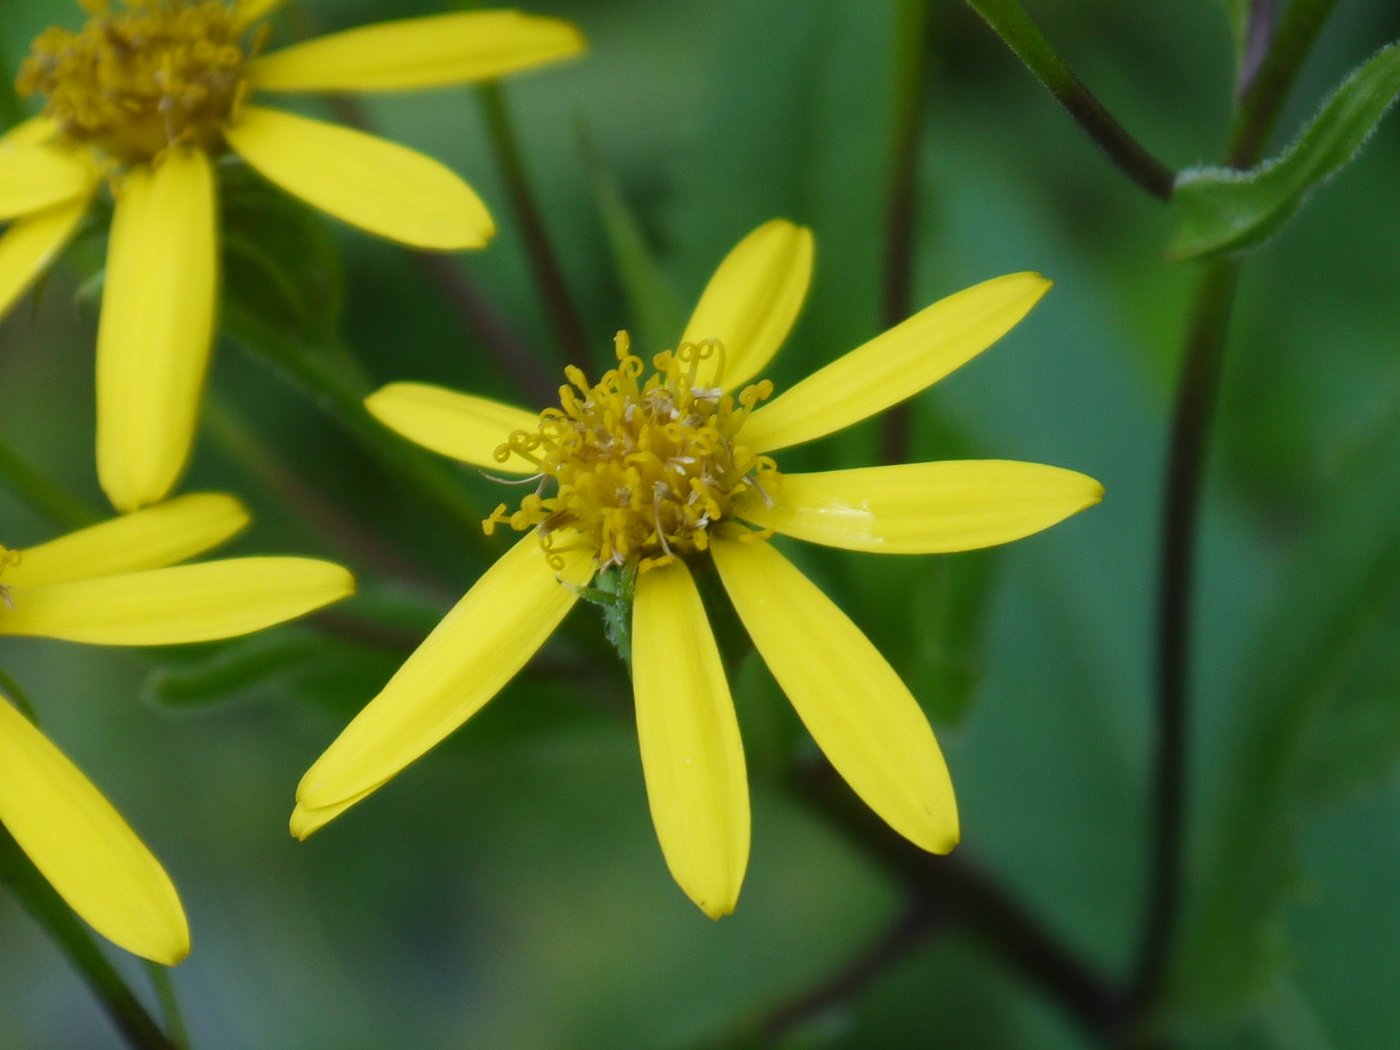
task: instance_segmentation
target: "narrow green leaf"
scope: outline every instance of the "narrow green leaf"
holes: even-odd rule
[[[1281,155],[1247,171],[1219,168],[1195,168],[1180,173],[1171,198],[1179,217],[1168,255],[1176,259],[1192,258],[1245,248],[1260,243],[1279,230],[1300,208],[1310,193],[1347,164],[1359,151],[1400,93],[1400,44],[1390,44],[1350,74],[1293,143]]]
[[[610,250],[627,302],[634,330],[635,344],[643,349],[644,356],[672,345],[683,329],[685,318],[679,299],[656,260],[639,224],[629,208],[594,144],[586,126],[581,124],[580,129],[584,155],[591,173],[594,192]]]
[[[1396,433],[1392,448],[1339,482],[1327,519],[1298,553],[1257,636],[1259,642],[1244,681],[1248,683],[1218,758],[1225,771],[1204,810],[1208,831],[1198,893],[1177,964],[1178,994],[1186,1001],[1211,1010],[1238,1005],[1262,993],[1287,958],[1281,911],[1298,887],[1301,864],[1294,845],[1307,820],[1326,804],[1370,786],[1392,769],[1400,748],[1400,719],[1394,697],[1400,681],[1400,654],[1393,643],[1400,626],[1400,500],[1377,481],[1393,476],[1400,461],[1400,433]]]

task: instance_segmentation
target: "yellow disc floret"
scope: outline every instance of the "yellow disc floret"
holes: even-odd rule
[[[216,0],[125,0],[119,11],[107,0],[82,0],[91,17],[78,33],[51,27],[36,39],[15,83],[21,94],[47,96],[44,114],[54,120],[70,143],[95,147],[118,167],[151,161],[172,145],[186,145],[214,152],[222,149],[222,127],[233,118],[247,89],[243,74],[245,62],[256,47],[244,45],[246,26],[237,16],[236,6]]]
[[[592,386],[578,368],[565,369],[571,385],[560,387],[560,407],[543,411],[536,431],[516,431],[495,453],[501,463],[518,456],[538,465],[540,486],[511,514],[503,503],[484,524],[488,533],[500,522],[521,531],[537,525],[545,551],[557,553],[556,534],[566,528],[578,537],[569,544],[595,552],[598,568],[635,563],[643,571],[708,549],[708,530],[729,516],[733,502],[746,493],[764,496],[779,479],[774,461],[736,440],[743,423],[756,404],[772,394],[768,380],[744,388],[737,396],[695,386],[699,362],[724,350],[716,340],[684,345],[653,357],[654,371],[643,380],[645,362],[631,353],[625,331],[616,340],[618,364]]]

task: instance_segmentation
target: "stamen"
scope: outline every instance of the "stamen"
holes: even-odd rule
[[[93,147],[112,169],[158,160],[166,150],[179,144],[222,153],[224,127],[236,118],[248,90],[243,68],[266,40],[266,26],[250,33],[237,16],[237,4],[214,0],[124,0],[121,11],[105,0],[82,0],[91,18],[77,34],[53,27],[36,38],[15,82],[20,94],[46,96],[45,114],[55,121],[70,144]]]
[[[629,334],[620,331],[615,338],[616,365],[591,386],[578,368],[568,368],[558,407],[543,411],[536,431],[516,431],[494,453],[500,463],[517,454],[538,466],[539,487],[510,515],[502,505],[482,525],[488,532],[501,523],[519,531],[537,526],[547,554],[555,553],[551,533],[566,527],[578,534],[577,545],[591,551],[599,568],[634,563],[642,572],[709,549],[708,530],[729,517],[731,504],[752,487],[769,499],[761,479],[777,479],[776,463],[740,443],[740,428],[750,409],[771,394],[771,383],[754,384],[736,395],[694,389],[700,362],[717,358],[722,370],[724,349],[719,340],[702,340],[656,354],[649,374],[642,359],[632,354]]]

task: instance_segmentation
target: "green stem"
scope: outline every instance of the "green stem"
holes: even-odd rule
[[[892,163],[889,197],[886,209],[884,275],[881,316],[882,328],[891,328],[910,314],[916,214],[916,192],[919,134],[924,108],[928,62],[930,14],[928,0],[900,0],[895,18]],[[911,405],[907,401],[887,411],[882,418],[882,460],[887,463],[900,463],[907,459],[911,425]]]
[[[855,999],[894,965],[946,927],[946,910],[938,907],[926,898],[916,898],[896,919],[857,955],[839,966],[813,986],[771,1007],[767,1013],[745,1025],[735,1038],[721,1045],[779,1047],[805,1023]]]
[[[1173,410],[1164,502],[1158,588],[1156,738],[1152,796],[1153,822],[1146,921],[1133,972],[1132,997],[1139,1017],[1154,1008],[1163,993],[1181,901],[1184,867],[1189,710],[1191,620],[1200,496],[1210,430],[1240,264],[1227,260],[1209,265],[1198,284]],[[1235,119],[1229,163],[1244,168],[1257,162],[1294,80],[1335,0],[1295,0],[1273,35],[1258,72],[1242,95]]]
[[[0,874],[76,969],[128,1043],[139,1050],[178,1050],[177,1046],[158,1026],[103,953],[88,930],[18,846],[7,832],[0,828]]]
[[[1148,867],[1148,910],[1132,984],[1135,1002],[1143,1009],[1151,1006],[1160,993],[1180,905],[1184,866],[1185,789],[1187,769],[1191,618],[1199,508],[1210,421],[1213,415],[1239,265],[1228,260],[1211,264],[1198,284],[1171,424],[1167,478],[1163,500],[1164,529],[1159,560],[1157,646],[1157,746],[1154,763],[1152,849]]]
[[[966,0],[969,4],[1003,40],[1122,172],[1149,194],[1163,201],[1170,200],[1176,174],[1150,153],[1129,134],[1059,56],[1016,0]]]
[[[1228,157],[1232,166],[1248,168],[1258,161],[1302,67],[1337,0],[1293,0],[1277,25],[1263,59],[1242,86]]]
[[[180,1050],[190,1050],[191,1044],[188,1031],[185,1025],[170,975],[169,968],[147,960],[146,965],[147,973],[157,997],[164,1022],[171,1042]]]
[[[891,830],[862,804],[837,777],[824,760],[801,771],[791,785],[792,793],[858,846],[906,888],[913,901],[924,901],[948,922],[964,926],[996,952],[1004,962],[1055,1001],[1089,1033],[1110,1044],[1122,1038],[1128,1016],[1126,998],[1106,978],[1089,967],[991,877],[963,855],[937,856],[923,851]]]
[[[0,480],[33,508],[56,524],[66,529],[78,528],[91,524],[101,516],[95,510],[46,478],[23,460],[4,443],[0,441]]]
[[[517,218],[521,225],[529,264],[555,339],[566,361],[590,373],[591,365],[586,331],[573,303],[556,253],[531,188],[520,147],[501,88],[495,83],[486,83],[477,88],[488,130]]]

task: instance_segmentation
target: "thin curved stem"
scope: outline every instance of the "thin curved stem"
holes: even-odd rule
[[[1130,135],[1057,53],[1016,0],[967,0],[968,5],[985,20],[1120,170],[1146,192],[1163,201],[1171,199],[1176,174]]]
[[[1157,640],[1157,732],[1152,791],[1153,824],[1146,920],[1130,984],[1134,1007],[1140,1016],[1151,1010],[1162,994],[1181,903],[1184,861],[1189,734],[1190,643],[1196,541],[1201,485],[1239,264],[1226,261],[1209,264],[1198,285],[1173,409],[1163,515],[1164,524],[1159,561]],[[1257,162],[1290,89],[1335,0],[1295,0],[1273,34],[1258,71],[1243,92],[1235,115],[1229,164],[1245,168]],[[1251,10],[1251,18],[1261,22],[1268,10],[1257,3]]]
[[[913,900],[926,900],[952,923],[964,925],[999,954],[1006,963],[1068,1012],[1086,1031],[1108,1043],[1122,1038],[1129,1017],[1128,1000],[1113,983],[1084,963],[988,874],[961,855],[937,856],[925,852],[894,833],[857,800],[824,761],[802,772],[794,787],[797,795],[903,884]]]
[[[478,90],[488,129],[515,212],[521,226],[530,267],[553,334],[565,360],[591,374],[586,331],[570,295],[558,258],[530,184],[518,139],[500,85],[485,82]]]
[[[1292,0],[1270,37],[1267,50],[1253,72],[1246,68],[1243,72],[1241,93],[1227,160],[1232,166],[1248,168],[1259,160],[1300,71],[1337,0]]]
[[[1157,749],[1154,758],[1153,835],[1148,870],[1148,911],[1132,985],[1136,1002],[1146,1007],[1155,998],[1161,986],[1179,910],[1184,862],[1185,793],[1187,766],[1191,618],[1199,508],[1210,421],[1213,415],[1239,265],[1230,261],[1210,264],[1197,289],[1172,419],[1167,479],[1163,500],[1164,528],[1159,563],[1159,605],[1157,649]]]
[[[190,1050],[191,1043],[168,968],[149,961],[146,964],[147,973],[160,1005],[162,1016],[171,1042],[180,1050]]]
[[[464,328],[474,335],[493,362],[524,396],[524,403],[531,406],[549,405],[557,399],[560,380],[557,367],[542,364],[537,355],[514,330],[509,321],[469,277],[455,257],[435,253],[416,253],[415,260],[420,270],[459,319]]]
[[[916,192],[919,137],[927,88],[930,6],[926,0],[900,0],[895,21],[895,78],[890,190],[886,208],[884,269],[881,312],[882,328],[892,328],[910,314],[916,214]],[[882,462],[899,464],[908,458],[911,405],[907,401],[887,411],[882,418]]]
[[[921,896],[900,913],[893,924],[881,933],[855,957],[845,962],[810,988],[779,1003],[747,1028],[752,1041],[761,1046],[774,1046],[804,1023],[853,1000],[894,965],[946,926],[946,911]]]
[[[414,252],[413,257],[416,264],[467,329],[479,342],[481,349],[527,398],[530,404],[548,404],[557,396],[558,380],[552,377],[554,369],[546,366],[515,329],[510,321],[480,290],[465,272],[456,256],[434,252]],[[349,95],[334,94],[330,101],[338,116],[345,124],[367,131],[369,123],[359,102]]]
[[[109,961],[86,928],[4,829],[0,827],[0,877],[7,881],[25,907],[44,929],[78,972],[129,1045],[139,1050],[179,1050],[175,1043],[164,1033]]]

